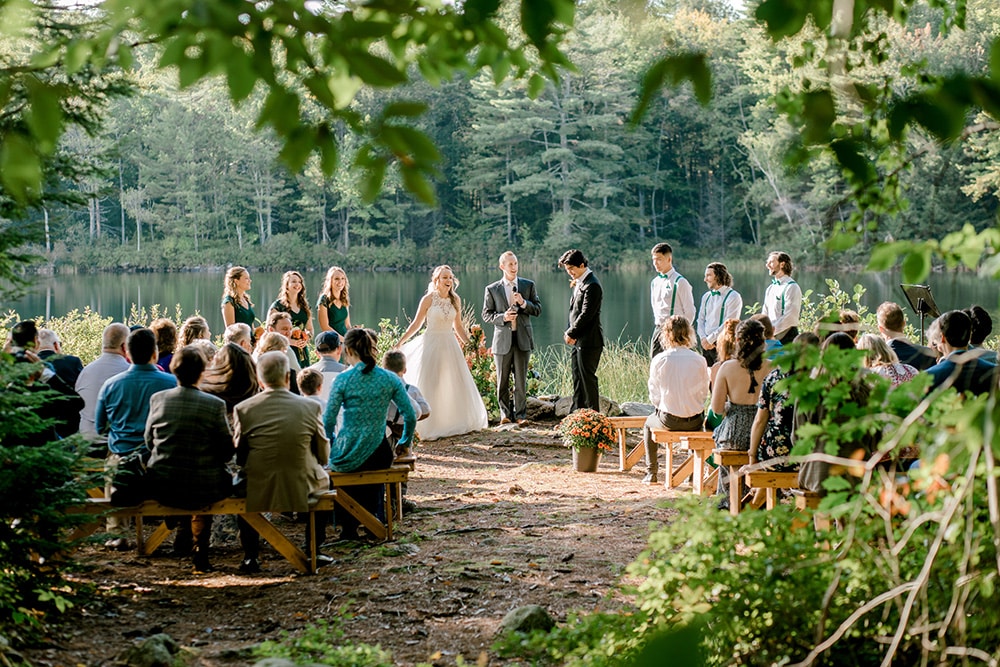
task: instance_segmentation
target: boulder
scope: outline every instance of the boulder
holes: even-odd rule
[[[572,405],[572,397],[561,397],[555,402],[554,407],[555,417],[560,419],[570,414]],[[621,410],[618,404],[614,401],[604,396],[601,396],[601,412],[608,416],[617,416],[621,414]]]
[[[539,605],[526,605],[510,611],[503,619],[498,630],[498,635],[505,635],[511,632],[521,632],[526,633],[536,630],[548,631],[555,627],[555,622],[547,611]]]
[[[627,416],[648,416],[654,413],[654,406],[649,404],[633,402],[626,402],[621,404],[620,408],[622,413]]]
[[[124,651],[116,663],[130,667],[171,667],[180,663],[177,655],[180,651],[180,645],[169,635],[161,633],[150,637]]]
[[[551,401],[533,397],[527,397],[526,402],[526,411],[528,419],[535,421],[545,421],[550,420],[555,417],[555,404]]]
[[[572,402],[572,397],[559,397],[554,404],[554,409],[555,417],[561,419],[567,416],[571,412]]]

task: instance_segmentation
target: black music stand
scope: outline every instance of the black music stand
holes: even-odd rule
[[[901,284],[900,286],[904,293],[910,306],[914,312],[918,314],[920,319],[920,344],[924,346],[924,319],[926,314],[936,319],[941,314],[932,296],[930,287],[926,285]]]

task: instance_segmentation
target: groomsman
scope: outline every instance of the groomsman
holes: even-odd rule
[[[571,278],[572,293],[569,314],[569,325],[564,334],[564,341],[573,347],[571,354],[571,364],[573,379],[573,400],[572,409],[589,408],[600,411],[600,398],[597,375],[597,371],[604,345],[600,317],[603,294],[600,282],[588,267],[588,263],[582,251],[576,249],[565,252],[558,262]]]
[[[724,264],[715,261],[706,266],[704,281],[709,290],[702,298],[697,321],[697,331],[706,360],[710,366],[717,361],[716,341],[726,319],[740,319],[743,307],[742,296],[732,288],[732,278]]]
[[[498,400],[502,425],[514,421],[520,424],[526,422],[526,380],[530,353],[534,346],[530,316],[540,316],[541,306],[532,281],[518,277],[518,259],[512,251],[506,251],[499,257],[499,267],[503,274],[502,278],[486,287],[482,315],[484,322],[495,325],[492,347],[497,373]],[[514,379],[513,400],[510,389],[510,377],[513,372]]]
[[[651,253],[653,266],[658,274],[652,279],[650,288],[651,302],[654,319],[654,328],[650,343],[650,357],[654,357],[664,349],[660,340],[660,331],[667,318],[675,315],[683,317],[689,322],[694,322],[696,313],[694,304],[692,287],[688,280],[675,269],[672,263],[672,248],[668,243],[660,242],[653,247]]]
[[[785,252],[776,251],[769,254],[765,265],[772,279],[765,293],[762,310],[770,319],[774,328],[774,337],[784,345],[790,343],[798,334],[798,326],[802,302],[802,290],[791,277],[793,269],[791,257]]]

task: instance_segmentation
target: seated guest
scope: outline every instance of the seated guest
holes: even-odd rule
[[[919,370],[910,365],[901,363],[895,353],[882,338],[873,334],[863,334],[857,343],[857,348],[865,351],[864,366],[889,380],[893,388],[915,377]]]
[[[900,363],[908,364],[920,370],[925,370],[936,364],[937,354],[933,349],[921,345],[917,345],[907,340],[903,332],[906,325],[905,316],[899,305],[893,302],[883,302],[876,311],[878,331],[898,358]],[[930,341],[930,329],[926,332]]]
[[[404,378],[407,369],[405,354],[399,350],[389,350],[383,355],[382,367],[398,376],[403,383],[410,400],[418,421],[424,420],[430,416],[431,409],[419,388],[415,385],[407,383]],[[397,447],[402,434],[403,420],[402,415],[394,401],[390,403],[386,418],[390,442],[397,456],[404,456],[409,454],[409,448]]]
[[[709,368],[710,376],[710,386],[714,384],[717,373],[722,364],[735,356],[736,342],[736,329],[739,324],[740,320],[736,319],[729,319],[724,322],[716,340],[715,350],[716,354],[716,362]]]
[[[300,368],[298,359],[291,345],[291,337],[294,330],[294,326],[292,322],[291,316],[288,312],[276,311],[272,311],[268,317],[267,321],[266,332],[276,332],[285,338],[287,345],[286,353],[290,361],[292,370],[296,371]],[[259,340],[256,353],[260,354],[260,342]]]
[[[766,353],[776,349],[780,349],[782,345],[781,341],[774,337],[774,328],[769,317],[763,313],[759,313],[750,317],[750,319],[757,321],[761,324],[764,330]]]
[[[40,359],[51,366],[57,375],[65,382],[68,387],[74,387],[83,367],[81,359],[73,355],[64,354],[62,349],[61,342],[55,331],[45,328],[38,330],[38,343],[37,354]]]
[[[13,327],[10,333],[10,351],[16,363],[38,364],[28,381],[26,389],[30,392],[36,392],[48,389],[55,391],[59,395],[50,397],[33,410],[34,414],[45,420],[50,420],[51,427],[35,434],[25,444],[38,444],[67,437],[78,432],[80,418],[79,414],[85,404],[73,387],[58,375],[51,364],[41,359],[38,353],[39,345],[39,331],[35,322],[29,320],[20,322]]]
[[[340,363],[342,348],[341,336],[334,330],[328,330],[320,333],[315,340],[315,349],[319,357],[318,361],[310,367],[322,373],[324,378],[323,386],[320,396],[321,401],[326,405],[331,387],[338,374],[347,369],[346,365]]]
[[[290,351],[289,339],[284,335],[276,331],[266,331],[257,342],[253,355],[254,359],[257,360],[264,353],[271,351],[277,351],[285,353],[289,358],[290,364],[294,363]],[[296,368],[299,368],[296,361],[294,365],[290,365],[290,390],[295,394],[299,394]],[[276,315],[285,315],[287,318],[287,313],[276,313]],[[281,321],[285,321],[281,318],[277,318]]]
[[[936,389],[941,386],[952,386],[961,393],[968,391],[976,395],[987,393],[996,381],[996,365],[980,358],[975,353],[969,354],[968,348],[972,329],[972,319],[964,311],[954,310],[944,313],[937,321],[941,334],[941,340],[938,344],[938,349],[943,353],[944,358],[925,372],[933,376],[932,389]]]
[[[860,316],[856,311],[849,309],[840,309],[838,318],[839,330],[849,335],[852,339],[856,341],[860,332],[861,324]]]
[[[970,351],[976,351],[981,358],[992,363],[997,364],[998,358],[996,350],[986,349],[983,345],[987,337],[991,334],[993,328],[991,316],[982,306],[974,305],[964,311],[971,317],[973,324],[969,347]]]
[[[702,430],[704,422],[704,403],[709,394],[709,375],[706,361],[703,356],[691,349],[693,331],[689,322],[684,317],[670,316],[664,322],[661,329],[661,340],[664,350],[651,360],[648,382],[649,399],[656,411],[646,421],[643,438],[647,463],[647,472],[643,484],[657,483],[658,465],[658,447],[652,436],[651,428],[679,431],[693,431]]]
[[[161,370],[169,372],[169,367],[175,348],[177,348],[177,328],[174,322],[168,318],[158,318],[151,323],[149,328],[153,331],[156,336],[156,343],[158,351],[158,356],[156,363]]]
[[[102,352],[99,357],[84,367],[79,376],[74,388],[83,400],[84,405],[80,412],[80,432],[91,441],[106,444],[106,437],[98,435],[95,422],[95,413],[99,392],[105,381],[130,367],[126,351],[126,343],[129,333],[128,327],[121,323],[113,323],[105,327],[102,336]],[[101,457],[107,452],[102,451]]]
[[[249,353],[237,344],[230,342],[219,349],[212,361],[200,379],[199,388],[203,391],[221,398],[227,406],[227,413],[231,422],[234,406],[259,392],[256,367]]]
[[[324,418],[327,435],[333,440],[330,459],[330,470],[341,472],[385,469],[393,463],[394,454],[386,435],[386,414],[391,401],[395,401],[404,419],[403,428],[399,443],[403,447],[409,447],[413,438],[416,416],[403,384],[398,375],[376,366],[376,343],[374,335],[368,329],[353,328],[344,335],[344,356],[352,367],[338,375],[332,387]],[[352,494],[359,504],[381,520],[385,519],[384,484],[352,486]],[[339,522],[342,527],[341,538],[352,538],[358,535],[359,522],[352,515],[345,513]],[[344,410],[342,426],[337,430],[338,416]]]
[[[756,414],[761,384],[770,371],[770,364],[764,360],[764,328],[759,322],[749,319],[739,323],[736,335],[736,357],[725,362],[721,368],[713,387],[709,417],[710,425],[714,415],[723,417],[713,432],[716,448],[720,449],[748,451],[750,446],[752,425]],[[728,470],[722,466],[719,470],[717,493],[723,497],[719,505],[719,509],[729,509]]]
[[[181,348],[173,355],[170,369],[180,386],[151,395],[144,442],[151,452],[145,477],[149,497],[169,507],[194,510],[207,506],[229,496],[232,490],[232,477],[226,466],[234,453],[233,440],[226,414],[226,405],[221,399],[198,390],[196,386],[206,366],[203,354],[194,345]],[[179,530],[177,541],[190,534],[195,572],[211,571],[208,555],[213,515],[193,515],[190,519],[190,530]]]
[[[252,512],[308,512],[310,496],[327,491],[329,487],[329,475],[323,467],[330,454],[329,442],[323,430],[320,407],[315,401],[292,394],[289,390],[289,367],[287,355],[279,350],[261,353],[257,364],[258,378],[264,388],[262,392],[238,404],[235,409],[234,434],[237,450],[237,463],[242,466],[247,480],[247,511]],[[241,518],[240,523],[240,537],[244,552],[244,559],[240,566],[241,573],[259,573],[259,534]],[[322,545],[329,516],[316,516],[317,543]],[[329,557],[320,557],[321,562],[330,563]],[[308,530],[306,548],[310,548]]]
[[[242,323],[235,323],[226,327],[223,336],[224,343],[233,343],[239,346],[249,353],[253,353],[252,336],[253,333],[249,325]]]
[[[195,315],[186,319],[182,324],[180,328],[178,346],[183,347],[191,344],[197,340],[211,340],[211,333],[207,322],[203,316]]]
[[[298,382],[301,394],[303,396],[314,400],[322,406],[325,405],[319,396],[324,384],[323,374],[312,368],[304,368],[298,372]]]
[[[205,357],[207,363],[211,363],[218,351],[218,349],[209,339],[195,339],[188,344],[201,352]]]

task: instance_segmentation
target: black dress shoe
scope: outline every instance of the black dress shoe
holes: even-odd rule
[[[255,574],[260,572],[261,568],[259,560],[255,558],[246,558],[241,563],[238,569],[241,574]]]
[[[316,562],[317,568],[327,566],[333,564],[336,560],[330,556],[323,554],[316,554]]]
[[[207,557],[197,556],[193,560],[193,573],[196,574],[213,572],[215,568],[210,563]]]

